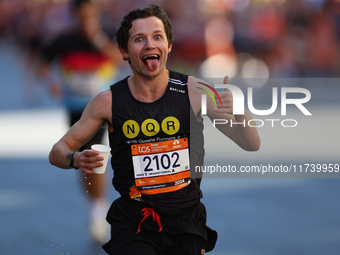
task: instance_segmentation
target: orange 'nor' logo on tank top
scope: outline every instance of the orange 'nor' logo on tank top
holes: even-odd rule
[[[190,182],[190,166],[189,159],[188,142],[187,138],[182,138],[180,139],[151,143],[131,145],[133,163],[135,180],[135,184],[142,194],[147,195],[171,192],[186,187]]]

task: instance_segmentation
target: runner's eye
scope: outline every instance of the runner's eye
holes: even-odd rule
[[[142,38],[141,37],[137,37],[135,40],[135,42],[141,42],[142,40]]]
[[[155,38],[156,39],[158,40],[162,38],[160,35],[156,35]]]

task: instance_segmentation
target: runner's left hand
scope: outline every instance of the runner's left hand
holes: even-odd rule
[[[216,95],[215,98],[217,105],[217,109],[214,111],[218,112],[232,114],[233,112],[233,99],[232,94],[230,90],[226,88],[224,91],[218,92],[219,95],[222,103],[222,106]],[[225,76],[223,83],[225,84],[229,84],[229,76]]]

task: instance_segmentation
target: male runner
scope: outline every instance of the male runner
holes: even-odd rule
[[[54,93],[61,93],[63,97],[69,118],[70,127],[79,120],[84,109],[88,103],[97,93],[106,88],[114,81],[115,75],[115,69],[121,60],[121,57],[116,45],[113,41],[113,36],[108,29],[103,28],[100,22],[100,10],[98,4],[92,0],[72,0],[70,3],[71,12],[75,15],[76,24],[59,35],[49,44],[42,50],[42,58],[41,73],[46,79]],[[105,220],[106,211],[108,207],[106,199],[106,182],[105,175],[87,175],[80,177],[89,199],[89,231],[94,241],[102,242],[107,239],[107,235],[109,231],[109,227]],[[93,143],[101,143],[105,130],[104,126],[95,134],[89,143],[79,148],[80,150],[89,149]],[[51,67],[55,61],[58,65],[63,86],[59,86],[52,78],[52,74]],[[107,231],[104,230],[107,225]]]
[[[172,49],[173,37],[170,23],[164,11],[158,5],[151,5],[147,8],[133,10],[125,16],[117,33],[117,39],[123,59],[129,61],[133,74],[111,86],[109,90],[100,93],[91,100],[80,119],[53,147],[50,154],[50,163],[64,169],[69,168],[66,159],[69,153],[74,152],[90,139],[104,123],[108,123],[110,145],[112,149],[112,167],[114,171],[113,185],[121,195],[112,205],[106,218],[111,225],[111,240],[103,247],[108,254],[202,254],[213,249],[217,238],[217,233],[206,226],[206,213],[204,205],[200,201],[202,194],[200,187],[200,178],[190,177],[190,166],[202,164],[204,155],[203,144],[203,127],[200,111],[202,90],[196,88],[203,86],[198,79],[166,69],[167,58]],[[256,128],[238,125],[231,127],[223,126],[220,131],[246,150],[259,150],[260,141]],[[251,117],[247,114],[236,116],[231,115],[232,109],[232,97],[229,91],[219,93],[223,103],[216,109],[213,100],[208,99],[207,106],[209,117],[239,121],[249,121]],[[103,158],[91,149],[73,154],[73,166],[88,174],[94,174],[93,168],[101,166]]]

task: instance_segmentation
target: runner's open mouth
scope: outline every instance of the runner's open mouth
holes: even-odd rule
[[[154,54],[152,55],[147,55],[142,58],[143,61],[145,65],[147,65],[150,70],[153,71],[157,69],[160,57],[158,54]]]

